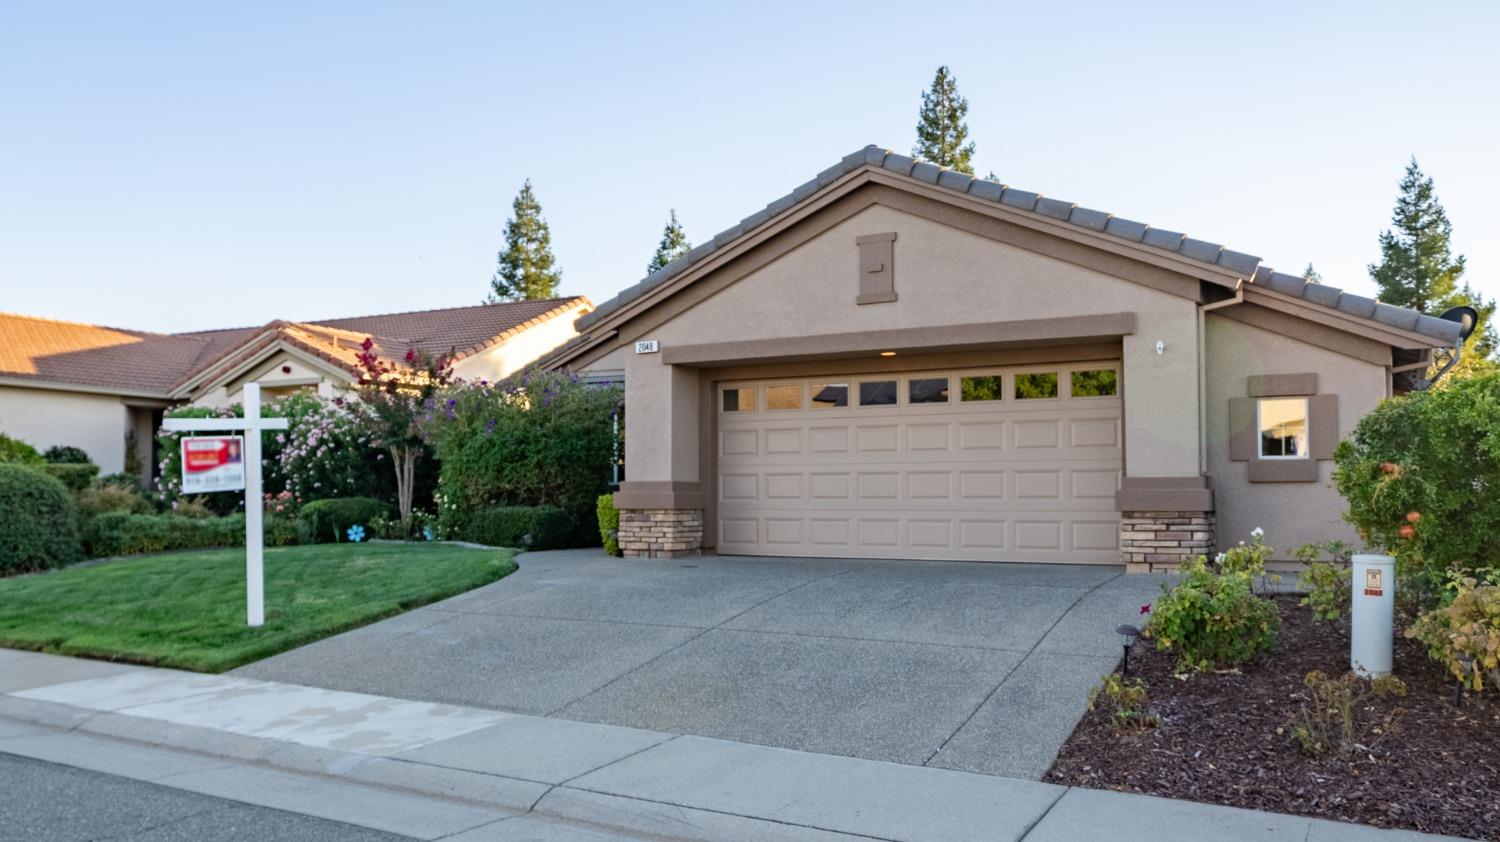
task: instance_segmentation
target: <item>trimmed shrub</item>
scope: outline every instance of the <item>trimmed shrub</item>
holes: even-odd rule
[[[597,503],[597,517],[600,534],[604,549],[609,555],[619,557],[621,553],[618,543],[619,511],[614,506],[612,493],[599,496]]]
[[[1451,572],[1484,580],[1486,572],[1500,569],[1500,425],[1500,377],[1500,373],[1446,382],[1444,387],[1387,399],[1359,421],[1352,435],[1335,450],[1334,484],[1349,503],[1346,516],[1367,543],[1396,557],[1404,583],[1402,590],[1421,596],[1424,603],[1443,603],[1453,596]]]
[[[42,464],[44,460],[41,454],[33,447],[25,442],[0,432],[0,463],[10,463],[34,465]]]
[[[81,514],[87,518],[110,512],[124,512],[136,514],[151,514],[155,512],[154,506],[141,495],[122,487],[111,485],[95,485],[78,493],[75,498]]]
[[[88,489],[98,475],[99,467],[93,464],[59,463],[48,463],[33,467],[58,479],[72,492],[77,493]]]
[[[47,569],[74,561],[80,556],[75,505],[66,487],[57,479],[26,466],[15,464],[0,464],[0,575]]]
[[[308,534],[313,542],[341,542],[346,540],[345,533],[348,528],[355,525],[370,526],[374,520],[389,517],[389,507],[381,501],[366,497],[348,497],[313,501],[303,506],[298,517],[306,524]]]
[[[96,487],[122,488],[142,495],[146,494],[146,488],[139,474],[128,472],[118,472],[97,477],[94,483]]]
[[[174,515],[154,515],[112,512],[99,515],[91,520],[85,533],[85,545],[91,557],[103,557],[152,553],[170,550],[243,546],[245,534],[245,523],[243,515],[201,518],[186,518]]]
[[[43,459],[49,464],[92,464],[92,460],[86,452],[80,448],[71,446],[57,445],[48,448],[43,454]]]
[[[491,546],[519,548],[533,550],[556,549],[577,546],[578,522],[572,515],[561,508],[548,506],[503,506],[487,508],[472,514],[457,534],[461,539]]]

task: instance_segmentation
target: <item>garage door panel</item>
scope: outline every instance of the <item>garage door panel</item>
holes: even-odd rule
[[[785,409],[774,412],[722,412],[719,416],[719,551],[728,553],[1118,563],[1118,514],[1113,504],[1121,466],[1120,406],[1118,398],[1059,398],[1019,400],[1009,393],[996,400],[959,401],[960,390],[951,387],[952,402],[906,405],[907,385],[900,382],[901,402],[894,406]],[[898,377],[944,377],[956,387],[961,371]],[[802,395],[811,395],[811,380],[803,382]]]

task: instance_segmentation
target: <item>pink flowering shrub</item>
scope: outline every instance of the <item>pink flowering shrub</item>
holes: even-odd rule
[[[356,402],[336,400],[321,404],[293,419],[288,430],[274,437],[279,448],[279,470],[285,489],[298,505],[314,500],[344,497],[376,497],[379,486],[376,468],[383,453],[374,449],[369,431],[368,410]]]

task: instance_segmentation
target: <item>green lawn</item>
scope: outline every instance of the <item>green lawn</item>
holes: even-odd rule
[[[241,548],[162,554],[0,580],[0,646],[60,653],[209,672],[223,671],[492,582],[516,570],[510,550],[468,548],[443,544],[383,543],[320,545],[265,550],[266,625],[254,630],[245,625],[244,553]]]

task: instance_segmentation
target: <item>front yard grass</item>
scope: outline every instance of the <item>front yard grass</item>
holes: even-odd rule
[[[516,569],[512,551],[441,544],[381,543],[268,548],[265,553],[266,624],[256,630],[245,626],[245,552],[240,548],[154,555],[0,580],[0,646],[217,673],[501,579]]]

